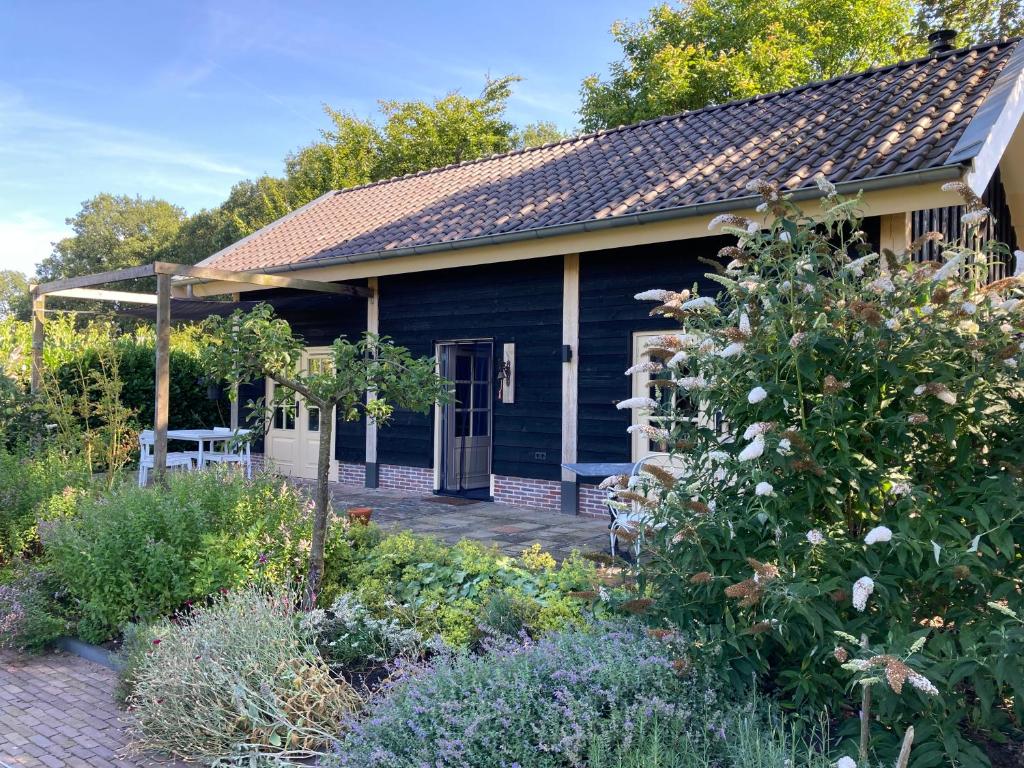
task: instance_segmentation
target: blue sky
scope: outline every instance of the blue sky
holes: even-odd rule
[[[82,201],[101,191],[166,198],[191,212],[221,203],[234,181],[264,173],[280,174],[285,153],[313,140],[325,124],[322,103],[367,117],[374,113],[376,99],[432,99],[452,89],[477,94],[487,73],[523,75],[508,113],[516,123],[551,120],[565,130],[575,127],[579,81],[619,56],[608,29],[616,19],[640,19],[654,0],[569,2],[526,0],[510,3],[468,2],[188,2],[39,2],[35,0],[0,0],[0,266],[29,272],[50,250],[50,242],[68,233],[64,220],[76,212]]]

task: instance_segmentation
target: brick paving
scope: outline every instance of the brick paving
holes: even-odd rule
[[[144,767],[183,768],[184,764],[134,752],[129,748],[125,725],[126,714],[116,706],[113,696],[116,674],[107,668],[75,656],[57,653],[40,656],[28,656],[0,650],[0,768],[140,768]]]
[[[506,554],[516,555],[536,542],[560,560],[574,549],[584,552],[607,552],[609,548],[608,521],[592,517],[567,515],[555,512],[492,502],[461,499],[389,489],[368,489],[361,486],[332,483],[332,496],[335,509],[342,515],[347,508],[365,506],[373,509],[372,519],[383,527],[391,529],[407,529],[417,533],[432,535],[450,543],[466,538],[495,546]]]

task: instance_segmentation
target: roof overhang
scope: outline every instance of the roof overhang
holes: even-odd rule
[[[755,210],[761,198],[751,195],[727,200],[469,239],[387,250],[344,257],[303,261],[293,264],[262,267],[263,272],[272,274],[301,273],[304,278],[315,280],[346,280],[534,258],[708,237],[708,224],[717,215],[728,212],[759,219],[764,216]],[[967,169],[964,165],[946,165],[925,170],[878,177],[837,185],[838,192],[847,195],[863,194],[864,213],[869,217],[959,204],[956,194],[940,190],[943,182],[962,179]],[[175,288],[176,293],[183,294],[187,287],[197,297],[249,290],[258,290],[260,286],[241,286],[217,280],[182,280]],[[801,188],[790,193],[793,200],[804,203],[807,214],[813,217],[823,215],[818,201],[822,193],[814,186]]]

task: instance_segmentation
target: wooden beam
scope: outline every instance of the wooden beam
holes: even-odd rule
[[[31,353],[30,388],[33,394],[37,394],[42,390],[43,353],[45,338],[44,318],[46,301],[45,294],[38,294],[36,289],[33,285],[31,292],[32,300],[32,330]]]
[[[888,249],[897,254],[904,252],[910,245],[910,236],[912,223],[910,212],[902,212],[880,216],[880,249]]]
[[[580,258],[578,253],[563,255],[562,344],[567,349],[568,359],[562,360],[561,463],[574,463],[577,459],[579,340],[579,292]],[[561,512],[576,515],[578,503],[576,479],[574,474],[562,468],[562,495]]]
[[[152,276],[156,274],[153,263],[140,266],[108,271],[58,280],[38,285],[35,290],[39,295],[52,293],[69,289],[81,288],[126,280]]]
[[[168,422],[169,414],[169,352],[170,330],[170,275],[157,274],[157,285],[156,350],[155,355],[155,415],[154,478],[158,483],[162,480],[166,471]]]
[[[242,283],[264,287],[276,287],[364,297],[369,297],[371,291],[367,288],[342,284],[254,272],[226,270],[204,267],[180,265],[161,262],[156,262],[153,266],[158,274],[163,274],[229,282]]]
[[[365,474],[364,483],[366,487],[375,488],[379,486],[378,463],[378,429],[376,421],[367,417],[365,433]],[[370,277],[367,282],[372,294],[367,300],[367,318],[366,329],[368,333],[379,334],[379,282],[377,277]],[[367,403],[376,399],[376,394],[371,391],[367,391]]]
[[[156,295],[122,291],[82,288],[71,288],[51,292],[47,295],[61,297],[138,304],[156,305],[158,300]]]

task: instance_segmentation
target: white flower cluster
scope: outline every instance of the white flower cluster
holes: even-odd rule
[[[866,609],[867,601],[874,590],[874,580],[867,576],[863,576],[856,581],[853,586],[852,603],[855,609],[862,612]]]
[[[883,543],[891,541],[893,533],[887,526],[877,526],[869,531],[864,540],[866,545],[872,545],[876,543]]]

